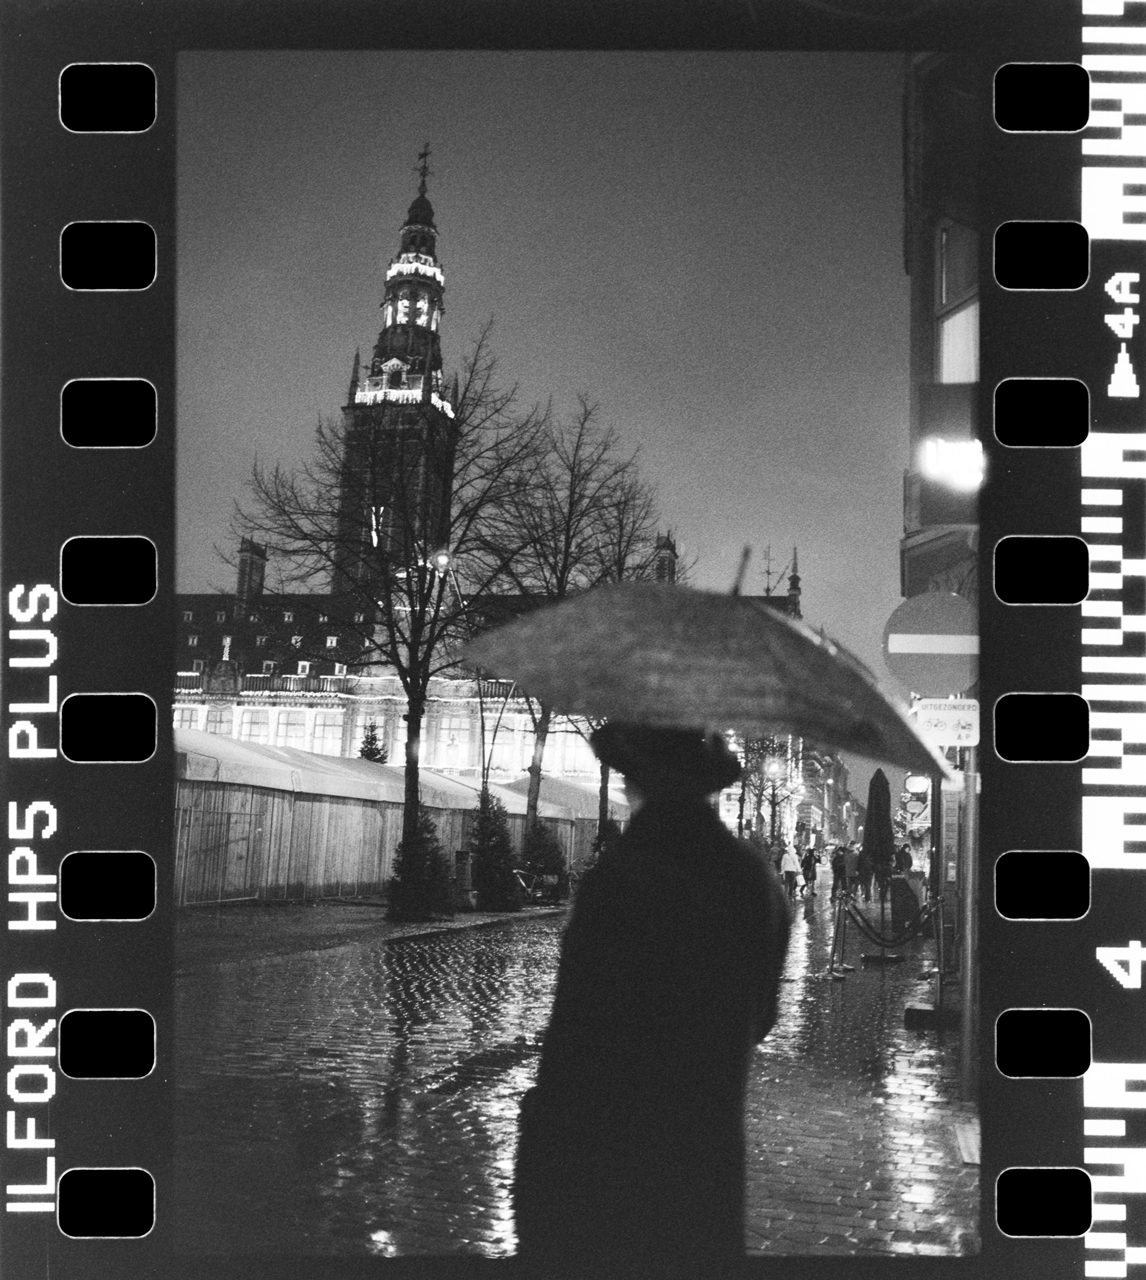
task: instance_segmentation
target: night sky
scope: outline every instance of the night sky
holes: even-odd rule
[[[762,591],[767,545],[777,571],[798,545],[805,619],[842,641],[884,678],[881,629],[897,601],[902,472],[907,460],[908,284],[902,253],[901,54],[287,53],[182,54],[179,89],[178,590],[233,589],[234,575],[215,555],[254,458],[294,462],[306,455],[316,420],[344,404],[355,347],[368,356],[379,330],[382,278],[416,187],[415,156],[425,140],[432,144],[430,187],[447,285],[442,335],[447,376],[491,315],[503,381],[569,415],[583,391],[641,457],[683,556],[698,559],[693,585],[727,591],[746,543],[754,550],[744,590]]]

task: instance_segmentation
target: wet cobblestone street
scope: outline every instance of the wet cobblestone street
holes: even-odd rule
[[[269,913],[233,908],[225,929],[232,938],[243,914],[251,921],[250,946],[221,942],[203,919],[181,922],[177,956],[176,1135],[176,1245],[181,1253],[388,1256],[423,1253],[511,1254],[515,1245],[509,1199],[518,1100],[534,1077],[538,1038],[548,1018],[564,916],[542,913],[482,927],[395,938],[361,908],[320,908],[339,924],[317,949],[314,924],[291,938],[293,908]],[[779,1024],[758,1051],[748,1097],[748,1248],[753,1253],[956,1254],[975,1251],[977,1239],[978,1168],[962,1163],[952,1126],[975,1115],[958,1100],[958,1037],[903,1029],[903,1006],[918,990],[926,952],[918,943],[901,966],[858,969],[845,983],[822,980],[832,926],[826,899],[796,905]]]

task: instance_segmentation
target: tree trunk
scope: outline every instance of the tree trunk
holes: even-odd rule
[[[601,761],[600,766],[600,772],[597,838],[599,842],[603,839],[606,831],[609,814],[609,792],[610,770],[609,766]]]
[[[536,725],[532,761],[528,771],[530,780],[527,795],[526,832],[538,821],[538,814],[542,773],[542,761],[552,716],[550,708],[542,705]]]
[[[417,831],[417,811],[419,799],[419,759],[422,724],[425,707],[424,700],[411,697],[408,702],[407,721],[407,737],[405,749],[404,803],[402,837],[403,841],[414,839]]]

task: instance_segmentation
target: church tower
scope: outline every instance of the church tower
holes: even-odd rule
[[[333,588],[338,593],[355,581],[374,576],[389,563],[405,570],[440,547],[447,538],[454,443],[454,407],[443,394],[440,323],[443,312],[444,274],[436,255],[434,211],[426,193],[429,145],[419,155],[419,188],[400,229],[399,249],[386,270],[381,308],[383,325],[366,368],[355,354],[347,402],[342,411],[344,435],[337,559]]]

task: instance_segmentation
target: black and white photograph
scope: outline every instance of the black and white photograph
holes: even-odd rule
[[[1146,43],[1137,0],[716,0],[710,5],[429,6],[418,0],[178,0],[145,13],[129,0],[0,6],[0,639],[9,848],[4,956],[6,1124],[0,1271],[37,1280],[413,1275],[700,1280],[721,1276],[1126,1277],[1142,1261],[1145,1129],[1141,910],[1146,435],[1141,423]]]
[[[173,665],[176,760],[176,1212],[180,1247],[205,1252],[369,1255],[542,1253],[664,1273],[740,1253],[959,1257],[978,1250],[979,1146],[974,910],[976,671],[979,163],[985,68],[972,55],[804,53],[203,53],[182,55],[178,96],[178,643]]]

